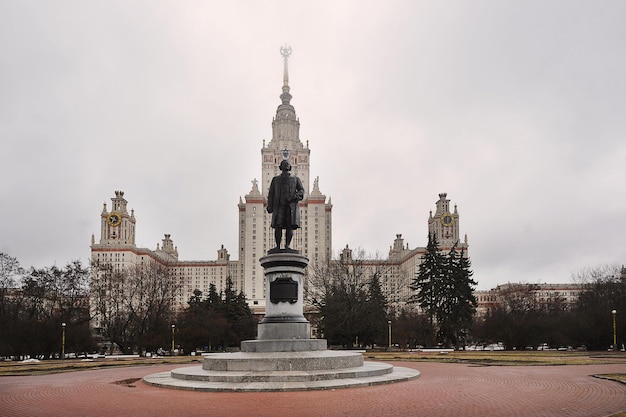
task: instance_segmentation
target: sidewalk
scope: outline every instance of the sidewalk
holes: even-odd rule
[[[617,382],[592,378],[591,374],[614,373],[626,373],[626,364],[613,365],[547,366],[483,366],[456,364],[399,362],[394,365],[418,369],[422,374],[420,378],[406,382],[361,388],[303,392],[257,393],[206,393],[164,389],[148,386],[141,381],[142,376],[179,367],[181,365],[164,365],[103,369],[38,376],[0,377],[0,415],[8,417],[64,416],[144,416],[148,417],[169,416],[287,416],[408,416],[559,416],[602,417],[626,409],[626,385]]]

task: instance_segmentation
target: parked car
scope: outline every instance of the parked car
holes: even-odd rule
[[[498,342],[498,343],[491,344],[485,347],[485,350],[494,351],[498,351],[505,350],[504,346],[502,342]]]

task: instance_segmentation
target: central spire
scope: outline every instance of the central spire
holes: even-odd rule
[[[279,49],[284,61],[284,66],[282,92],[280,96],[281,102],[277,107],[276,114],[272,122],[272,139],[269,144],[268,147],[281,152],[286,149],[290,151],[292,157],[295,156],[295,152],[299,149],[303,149],[303,145],[299,138],[299,121],[296,115],[295,109],[291,103],[292,96],[290,93],[288,63],[288,59],[292,52],[292,48],[285,44]]]
[[[284,69],[283,82],[282,93],[280,97],[283,104],[289,104],[292,97],[290,93],[288,70],[288,59],[292,52],[292,48],[286,44],[280,48],[280,52],[284,59]]]

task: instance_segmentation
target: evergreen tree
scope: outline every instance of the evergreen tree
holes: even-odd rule
[[[351,287],[347,287],[335,282],[327,291],[320,307],[321,321],[320,325],[324,338],[328,339],[330,344],[352,347],[359,335],[363,333],[362,326],[363,322],[360,307],[363,306],[365,299],[363,290],[350,291]],[[363,342],[363,336],[361,336],[361,342]]]
[[[418,273],[409,287],[415,292],[410,301],[417,303],[422,310],[428,315],[431,325],[432,326],[440,314],[440,309],[442,302],[441,298],[443,289],[444,279],[444,258],[439,251],[436,235],[428,233],[428,243],[426,248],[426,252],[419,266]]]
[[[350,348],[356,345],[386,344],[387,314],[387,301],[382,292],[379,279],[388,267],[383,261],[374,267],[367,265],[363,260],[366,256],[361,252],[357,258],[350,256],[342,256],[339,260],[331,261],[325,265],[318,265],[310,269],[311,283],[307,290],[307,295],[313,305],[318,309],[320,318],[319,327],[322,337],[326,338],[330,345],[340,345]]]
[[[442,307],[437,318],[440,325],[440,334],[444,340],[458,346],[459,343],[464,336],[471,323],[477,302],[473,293],[476,283],[471,277],[474,272],[470,270],[471,264],[470,260],[464,255],[464,249],[457,253],[456,244],[450,251],[447,256],[445,280]]]
[[[209,284],[209,293],[206,299],[206,302],[209,307],[214,308],[218,308],[222,301],[220,294],[217,291],[216,287],[214,283]]]
[[[179,315],[179,340],[185,351],[189,351],[197,349],[221,349],[231,346],[238,346],[242,340],[254,339],[255,321],[242,292],[237,293],[233,287],[232,279],[228,276],[224,290],[223,297],[217,293],[215,285],[210,283],[208,296],[201,301],[202,291],[196,290],[190,299],[188,307]]]
[[[405,347],[413,348],[426,345],[433,339],[434,331],[427,316],[418,312],[414,309],[406,307],[401,309],[397,317],[393,322],[393,340]]]
[[[226,343],[231,346],[238,346],[241,341],[254,338],[255,328],[255,322],[251,311],[245,299],[245,295],[242,292],[238,293],[234,290],[231,277],[229,276],[226,282],[226,286],[224,292],[223,313],[230,326],[230,339]]]
[[[476,301],[473,293],[476,283],[472,278],[471,263],[462,250],[458,251],[455,244],[447,254],[441,254],[435,234],[429,234],[426,252],[419,267],[418,272],[410,287],[415,292],[411,300],[416,303],[429,317],[431,326],[437,328],[437,335],[441,342],[457,345],[470,324],[475,311]]]
[[[215,330],[209,324],[211,314],[206,300],[202,299],[202,292],[197,288],[188,303],[188,307],[178,315],[178,321],[176,329],[178,333],[177,339],[184,351],[189,352],[198,349],[209,349],[212,334]]]
[[[202,303],[202,293],[199,289],[195,289],[192,296],[190,298],[188,302],[189,306],[196,306]]]
[[[364,314],[366,315],[365,321],[368,325],[368,332],[364,334],[362,342],[366,344],[374,344],[384,345],[388,343],[386,335],[388,316],[387,312],[388,308],[388,303],[386,298],[382,291],[380,281],[379,273],[375,272],[369,280],[367,291],[367,297]]]

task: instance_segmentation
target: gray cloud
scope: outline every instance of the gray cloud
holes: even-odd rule
[[[320,175],[320,189],[334,201],[334,249],[348,245],[384,255],[398,232],[412,247],[425,245],[428,215],[440,192],[446,192],[461,214],[461,233],[468,235],[475,276],[482,289],[507,281],[569,281],[571,273],[590,265],[625,262],[626,197],[622,191],[626,179],[625,110],[625,5],[619,1],[528,1],[498,2],[484,0],[469,2],[320,2],[300,4],[277,2],[72,2],[5,2],[0,5],[0,131],[2,140],[0,249],[18,258],[24,266],[41,266],[88,258],[90,235],[99,231],[99,213],[116,189],[123,189],[138,218],[137,243],[154,249],[164,233],[171,233],[183,259],[211,259],[223,243],[236,258],[237,202],[260,174],[260,147],[271,135],[271,120],[279,101],[283,65],[277,49],[287,41],[293,48],[289,74],[294,104],[302,125],[301,136],[312,148],[312,177]]]

